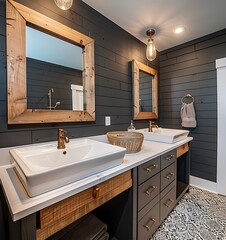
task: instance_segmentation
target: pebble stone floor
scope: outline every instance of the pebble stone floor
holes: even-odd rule
[[[189,193],[186,193],[163,223],[150,240],[226,240],[226,197],[211,193],[207,191],[192,187],[190,187]]]

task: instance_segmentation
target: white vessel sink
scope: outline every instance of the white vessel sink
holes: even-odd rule
[[[174,143],[181,140],[185,139],[188,136],[189,132],[188,130],[171,129],[165,128],[158,128],[154,129],[154,132],[150,132],[149,133],[148,128],[144,129],[141,129],[136,131],[143,133],[145,141],[146,140],[155,141],[159,142],[170,143]]]
[[[32,197],[57,188],[97,173],[121,164],[127,149],[124,148],[88,139],[81,139],[72,141],[66,144],[66,149],[57,149],[57,143],[51,143],[21,147],[10,150],[11,158],[11,162],[13,165],[16,172],[30,197]]]

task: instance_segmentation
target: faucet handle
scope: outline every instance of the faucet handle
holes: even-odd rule
[[[65,137],[65,142],[68,143],[70,142],[70,140],[66,135]]]
[[[58,134],[59,136],[64,138],[66,143],[68,143],[70,141],[68,137],[66,136],[65,135],[66,131],[64,129],[60,128],[58,130]]]

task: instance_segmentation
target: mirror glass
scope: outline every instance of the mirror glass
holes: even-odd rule
[[[46,109],[53,110],[57,109],[62,110],[84,110],[83,106],[79,106],[73,105],[73,99],[77,93],[74,89],[75,86],[80,86],[82,90],[81,93],[83,93],[82,72],[82,60],[83,48],[43,32],[31,27],[26,26],[26,60],[27,68],[26,66],[27,80],[27,107],[30,109]]]
[[[158,74],[157,70],[146,65],[136,60],[132,60],[132,68],[133,90],[133,119],[135,120],[152,119],[157,119],[158,117],[158,89],[157,74]]]
[[[152,82],[153,76],[145,72],[141,71],[139,73],[139,94],[140,98],[139,100],[140,112],[152,112]]]

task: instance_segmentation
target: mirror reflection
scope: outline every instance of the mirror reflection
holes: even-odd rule
[[[95,121],[95,82],[94,43],[93,39],[71,28],[13,0],[6,0],[6,28],[7,76],[7,90],[8,96],[7,100],[8,114],[8,124],[27,124],[65,122],[80,122]],[[49,62],[45,59],[38,59],[26,54],[26,26],[30,26],[57,37],[75,45],[81,47],[80,52],[82,52],[82,68],[76,69],[69,65],[65,66],[58,62]],[[55,59],[59,55],[58,60],[62,58],[60,52],[65,52],[65,48],[60,46],[52,52]],[[27,70],[27,66],[34,64],[27,62],[27,57],[33,60],[37,65],[33,67],[33,71]],[[46,70],[40,73],[38,70],[40,65],[46,65]],[[35,50],[39,44],[32,41],[33,50]],[[78,72],[77,76],[79,80],[75,80],[74,71]],[[72,56],[72,62],[74,64],[76,52]],[[47,49],[38,50],[38,52],[46,52],[50,47]],[[48,75],[52,67],[54,75]],[[67,68],[67,72],[61,72],[58,70]],[[64,57],[63,62],[67,61],[69,54],[66,54],[66,60]],[[59,109],[65,105],[66,110]],[[66,90],[62,86],[70,86]],[[81,103],[77,104],[77,99],[81,100]],[[42,78],[45,83],[40,84]],[[61,75],[54,74],[59,71]],[[29,95],[29,103],[27,104],[28,100],[27,95]],[[48,42],[47,46],[53,45]],[[76,92],[75,96],[70,93]],[[77,109],[75,104],[80,105]],[[27,81],[32,82],[31,86]],[[35,93],[40,92],[38,96]],[[69,95],[66,91],[70,91]],[[68,100],[65,96],[69,96]],[[27,78],[28,74],[29,80]]]
[[[139,73],[139,97],[140,95],[139,102],[140,112],[152,112],[152,82],[153,76],[145,72],[141,71]]]
[[[132,60],[132,68],[133,90],[133,120],[153,119],[157,119],[158,117],[158,74],[157,70],[146,65],[136,60]]]
[[[40,31],[26,25],[26,42],[27,86],[27,105],[29,109],[68,110],[84,110],[83,103],[83,93],[82,70],[82,60],[83,48],[75,45],[63,40]]]

